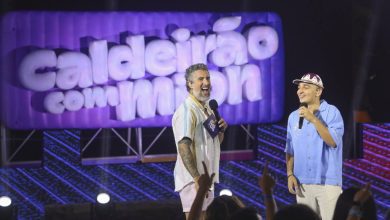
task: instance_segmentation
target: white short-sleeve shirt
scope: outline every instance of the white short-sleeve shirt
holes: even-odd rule
[[[213,182],[219,182],[219,171],[220,149],[220,143],[218,137],[212,138],[202,124],[207,118],[203,108],[206,108],[210,116],[212,112],[208,105],[202,106],[193,95],[189,95],[182,104],[178,107],[173,116],[172,121],[172,125],[177,151],[178,153],[174,171],[175,191],[180,191],[185,186],[194,181],[193,178],[184,166],[182,159],[178,151],[178,142],[185,137],[192,139],[191,152],[195,155],[197,167],[199,173],[203,175],[204,171],[202,161],[205,161],[209,174],[216,173]]]

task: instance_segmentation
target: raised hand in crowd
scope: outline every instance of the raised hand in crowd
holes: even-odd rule
[[[273,196],[273,187],[274,189],[276,183],[274,179],[269,173],[268,170],[268,163],[267,161],[264,167],[262,176],[259,177],[258,183],[263,193],[264,200],[266,208],[266,219],[269,220],[273,219],[273,217],[277,209],[277,206],[275,200]]]
[[[364,219],[363,217],[369,213],[364,213],[364,211],[367,211],[372,209],[364,210],[363,211],[363,207],[368,199],[372,197],[372,194],[370,190],[371,184],[369,183],[368,182],[365,186],[356,192],[353,198],[352,206],[349,211],[348,215],[347,220],[357,220]]]
[[[214,173],[210,176],[207,169],[205,162],[203,161],[204,174],[200,175],[201,176],[197,179],[197,183],[199,187],[194,201],[191,207],[191,209],[188,216],[188,220],[196,220],[201,219],[202,215],[202,208],[203,202],[205,198],[209,192],[211,186],[215,175]]]

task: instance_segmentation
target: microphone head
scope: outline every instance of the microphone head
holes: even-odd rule
[[[302,107],[302,106],[307,108],[308,106],[308,104],[304,102],[302,102],[301,104],[300,102],[300,107]]]
[[[214,111],[218,109],[218,104],[216,100],[213,99],[209,101],[209,105],[212,110]]]

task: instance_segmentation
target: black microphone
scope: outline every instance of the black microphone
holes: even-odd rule
[[[304,118],[302,117],[300,117],[299,120],[299,129],[303,128],[302,127]],[[307,108],[308,107],[307,103],[304,102],[300,104],[300,107],[302,107],[302,106]]]
[[[209,105],[210,107],[213,111],[216,118],[217,122],[221,119],[220,115],[218,111],[218,104],[216,100],[213,99],[209,101]]]

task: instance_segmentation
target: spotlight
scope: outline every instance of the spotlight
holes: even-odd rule
[[[231,190],[227,189],[222,189],[219,194],[220,196],[224,195],[231,196],[233,195]]]
[[[107,204],[110,200],[110,196],[106,193],[99,193],[96,198],[97,202],[101,204]]]
[[[92,219],[99,220],[115,219],[115,203],[111,202],[110,201],[110,196],[106,193],[99,193],[96,198],[97,202],[97,203],[92,204]]]
[[[5,207],[7,207],[11,205],[12,203],[12,201],[10,197],[6,196],[1,196],[0,199],[0,206]]]
[[[17,220],[17,210],[16,206],[12,205],[12,201],[10,197],[6,196],[0,196],[0,215],[1,219],[4,219]]]

